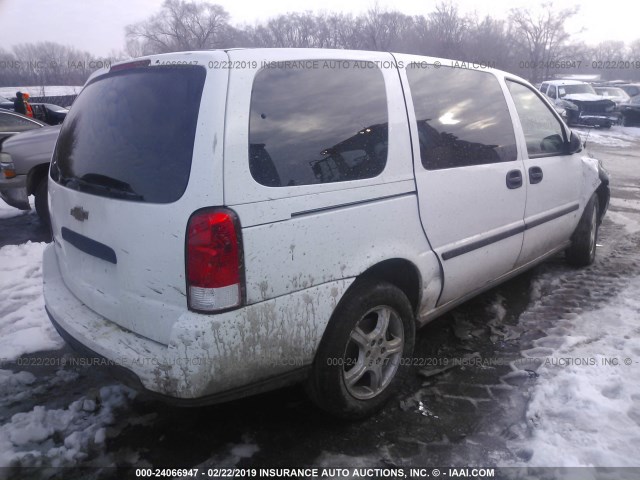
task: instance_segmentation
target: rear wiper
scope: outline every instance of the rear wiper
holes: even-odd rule
[[[87,174],[80,178],[75,177],[66,179],[65,185],[88,193],[92,191],[101,194],[107,193],[109,196],[134,200],[144,200],[144,196],[135,192],[128,183],[106,176],[98,174]]]

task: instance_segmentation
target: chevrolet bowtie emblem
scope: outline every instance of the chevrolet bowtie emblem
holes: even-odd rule
[[[71,217],[72,216],[77,220],[81,222],[88,219],[89,213],[79,206],[77,206],[70,210]]]

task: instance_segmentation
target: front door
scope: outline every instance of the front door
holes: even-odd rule
[[[526,156],[524,160],[527,197],[524,219],[525,223],[525,231],[523,247],[517,265],[524,265],[560,246],[569,239],[579,220],[580,212],[580,193],[583,180],[582,175],[581,154],[566,155],[567,131],[557,116],[535,90],[520,82],[508,80],[507,85],[516,107],[526,145]]]

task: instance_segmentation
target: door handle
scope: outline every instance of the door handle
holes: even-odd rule
[[[529,180],[530,184],[536,184],[541,182],[543,178],[543,172],[541,168],[537,166],[534,166],[529,168],[528,173],[529,171]]]
[[[511,189],[515,189],[521,187],[523,183],[522,178],[522,171],[515,169],[517,170],[512,170],[507,173],[506,178],[506,182],[507,188]]]

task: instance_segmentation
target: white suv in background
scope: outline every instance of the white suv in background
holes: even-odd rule
[[[569,125],[578,125],[608,128],[620,121],[620,114],[614,101],[603,97],[596,92],[592,85],[585,82],[574,80],[551,80],[541,83],[540,90],[548,96],[557,109],[563,109],[565,119]]]
[[[416,329],[467,299],[564,250],[570,263],[588,266],[594,259],[598,226],[609,202],[608,179],[597,162],[581,154],[581,143],[537,90],[520,78],[496,70],[456,68],[454,62],[404,54],[312,49],[251,49],[158,55],[115,65],[91,76],[62,127],[50,169],[49,198],[54,242],[44,252],[44,291],[47,311],[59,332],[74,346],[109,360],[128,382],[183,405],[218,402],[302,381],[318,406],[339,416],[360,417],[380,409],[409,368]]]

